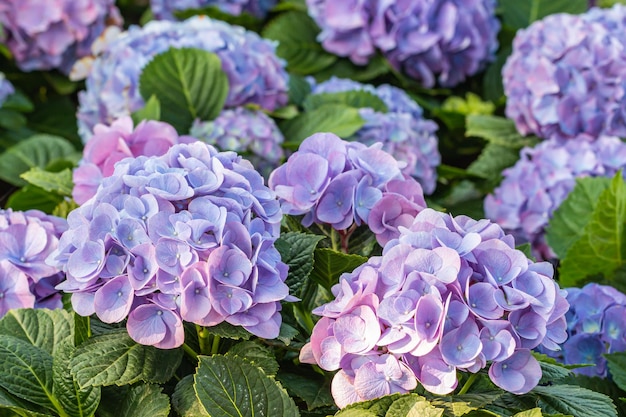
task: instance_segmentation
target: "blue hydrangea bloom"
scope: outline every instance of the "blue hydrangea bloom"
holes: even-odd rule
[[[74,63],[79,59],[90,54],[90,48],[95,39],[104,31],[107,25],[122,25],[121,17],[114,0],[1,0],[0,5],[0,25],[3,29],[0,33],[0,41],[8,46],[19,68],[24,71],[59,69],[67,75]]]
[[[422,186],[425,193],[430,194],[435,190],[437,176],[436,169],[442,160],[438,150],[438,140],[435,133],[438,128],[435,122],[424,118],[422,108],[402,90],[396,87],[385,84],[377,87],[367,84],[363,84],[347,79],[334,78],[313,86],[312,94],[333,93],[351,91],[366,91],[380,98],[389,110],[385,113],[376,111],[371,108],[361,108],[358,113],[365,121],[364,126],[349,139],[369,145],[381,141],[384,150],[392,155],[398,160],[406,163],[403,173],[413,176]]]
[[[79,93],[79,106],[78,110],[79,132],[85,142],[91,135],[91,129],[98,123],[109,124],[118,118],[130,114],[143,106],[144,101],[139,92],[138,83],[142,69],[155,56],[172,48],[193,47],[216,53],[222,61],[222,68],[228,77],[229,91],[225,105],[230,108],[246,104],[254,104],[271,111],[287,103],[288,76],[284,68],[285,63],[275,55],[276,43],[260,38],[257,34],[232,25],[205,17],[197,16],[182,22],[154,21],[142,27],[133,26],[110,43],[101,55],[95,59],[92,69],[86,81],[86,90]]]
[[[150,4],[153,15],[158,19],[162,19],[171,20],[175,19],[174,12],[179,11],[209,7],[215,7],[225,13],[236,16],[246,13],[259,18],[264,18],[275,5],[278,0],[151,0]]]
[[[533,148],[526,147],[520,151],[520,159],[514,166],[503,171],[504,179],[494,192],[486,197],[484,204],[486,216],[496,222],[506,231],[514,234],[520,243],[531,243],[535,256],[540,259],[549,259],[556,256],[545,242],[545,229],[554,212],[565,199],[575,186],[576,178],[600,176],[610,177],[626,166],[626,145],[618,137],[599,137],[595,142],[589,142],[583,137],[569,140],[564,143],[556,139],[544,141]]]
[[[7,80],[4,74],[5,73],[0,72],[0,108],[9,96],[15,92],[15,90],[13,86],[10,81]]]

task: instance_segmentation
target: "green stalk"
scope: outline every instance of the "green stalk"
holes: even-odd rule
[[[188,354],[189,356],[195,360],[198,360],[198,355],[188,344],[184,343],[183,344],[183,348],[184,352]]]
[[[471,374],[461,389],[458,393],[458,395],[462,395],[467,393],[468,392],[470,388],[478,377],[477,373],[473,374]]]
[[[212,343],[211,352],[212,355],[215,355],[219,353],[219,349],[220,337],[216,335],[213,335],[213,339]]]

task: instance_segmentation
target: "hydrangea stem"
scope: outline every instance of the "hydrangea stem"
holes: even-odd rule
[[[183,348],[184,352],[188,354],[189,356],[195,360],[199,359],[198,358],[198,354],[188,345],[189,344],[183,343]]]
[[[458,395],[462,395],[467,393],[468,392],[470,388],[478,377],[477,373],[473,374],[471,374],[461,389],[458,393]]]
[[[214,355],[219,353],[219,349],[220,337],[221,336],[213,335],[213,339],[211,349],[211,354]]]
[[[196,325],[197,332],[201,354],[209,354],[212,349],[209,345],[210,341],[210,334],[203,326]]]
[[[337,236],[337,231],[333,228],[331,228],[330,240],[331,240],[332,249],[336,251],[339,251],[339,242]]]

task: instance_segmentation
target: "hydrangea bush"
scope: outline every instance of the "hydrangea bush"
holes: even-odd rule
[[[164,19],[171,20],[176,19],[174,15],[176,11],[183,11],[189,9],[196,9],[208,7],[215,7],[225,13],[236,16],[247,13],[258,18],[264,18],[268,13],[276,4],[276,0],[151,0],[150,4],[152,12],[157,19]]]
[[[67,75],[77,60],[90,54],[90,46],[108,25],[122,25],[121,16],[113,0],[1,0],[0,5],[0,24],[4,30],[0,34],[0,41],[7,45],[20,69],[27,71],[58,69]]]

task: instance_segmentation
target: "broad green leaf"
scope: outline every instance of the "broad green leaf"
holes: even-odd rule
[[[64,340],[73,338],[74,327],[71,314],[63,310],[33,309],[17,309],[11,310],[0,320],[0,334],[15,337],[43,350],[51,355],[56,355],[56,349],[61,345]]]
[[[366,409],[344,409],[335,414],[335,417],[379,417],[379,415],[372,412]]]
[[[38,167],[34,167],[19,176],[32,185],[40,187],[46,191],[55,193],[64,196],[71,196],[73,187],[72,172],[70,169],[66,169],[60,172],[49,172]]]
[[[484,139],[491,143],[517,150],[525,146],[533,146],[538,143],[538,139],[533,136],[524,137],[517,132],[514,122],[512,120],[497,116],[472,114],[466,117],[467,130],[465,134],[466,137],[479,137]]]
[[[320,248],[315,250],[314,259],[314,267],[311,275],[311,279],[318,283],[328,290],[339,281],[339,276],[345,272],[351,272],[360,265],[367,262],[367,258],[359,255],[347,254],[327,248]]]
[[[431,403],[438,408],[441,408],[445,410],[444,415],[449,416],[462,416],[491,404],[502,396],[502,391],[485,391],[485,392],[457,395],[437,397],[431,400]]]
[[[4,109],[8,109],[15,110],[21,112],[29,112],[33,111],[34,107],[33,103],[27,96],[17,90],[16,92],[7,97],[3,103],[1,107]]]
[[[626,403],[621,401],[616,401],[614,399],[626,397],[626,390],[622,390],[612,381],[607,378],[594,377],[578,374],[571,375],[572,376],[558,382],[560,383],[579,386],[600,393],[604,394],[613,399],[618,409],[618,416],[626,416]]]
[[[575,187],[557,209],[554,213],[550,221],[546,230],[546,241],[555,252],[559,258],[563,259],[574,242],[581,238],[585,227],[590,221],[598,202],[598,198],[611,185],[611,179],[604,177],[577,178]]]
[[[350,416],[354,417],[362,415],[365,416],[384,417],[388,410],[395,401],[404,395],[396,393],[391,395],[384,396],[376,399],[351,404],[342,409],[336,416],[341,417]],[[363,412],[363,414],[357,414],[354,412]]]
[[[74,345],[78,346],[88,339],[91,335],[91,321],[90,317],[81,316],[76,313],[73,313],[74,326],[75,330],[74,335]]]
[[[64,199],[56,205],[52,211],[53,215],[58,217],[67,218],[70,212],[79,207],[79,205],[72,199]]]
[[[608,363],[608,367],[611,374],[612,379],[616,384],[619,387],[626,392],[626,352],[615,352],[617,353],[608,354],[604,355]]]
[[[44,168],[53,161],[73,154],[75,150],[71,143],[61,137],[43,134],[38,134],[16,144],[8,149],[0,155],[0,166],[2,166],[2,170],[0,170],[0,179],[16,186],[23,186],[28,183],[19,176],[33,167]]]
[[[262,33],[263,37],[278,41],[276,53],[287,62],[287,70],[298,75],[309,75],[320,71],[336,62],[337,57],[325,51],[316,39],[320,30],[306,12],[290,11],[280,15],[268,23]]]
[[[28,127],[34,131],[65,138],[78,148],[83,145],[77,131],[76,105],[66,96],[58,96],[37,105],[32,113],[28,115]]]
[[[248,340],[253,335],[241,326],[235,326],[230,324],[226,322],[223,322],[218,325],[204,328],[208,333],[224,338],[232,339],[237,340]]]
[[[485,99],[495,102],[499,102],[504,96],[504,91],[502,79],[502,69],[513,49],[509,46],[501,47],[501,48],[497,53],[495,61],[490,64],[483,75],[483,95]]]
[[[245,341],[234,345],[225,355],[227,357],[232,356],[236,356],[245,360],[251,364],[262,369],[265,374],[269,376],[275,376],[279,369],[279,365],[271,351],[267,347],[263,346],[258,343],[250,341]]]
[[[470,115],[491,115],[495,110],[495,105],[489,101],[483,101],[480,96],[470,92],[466,93],[465,98],[457,96],[452,96],[446,99],[442,105],[443,110],[456,113],[467,116]]]
[[[279,372],[277,378],[292,396],[298,397],[302,399],[306,402],[308,411],[325,406],[331,406],[335,404],[330,391],[330,381],[317,373],[306,374],[302,371],[298,369],[299,373],[283,372]]]
[[[281,341],[286,345],[289,345],[294,338],[299,334],[298,330],[291,326],[287,324],[283,321],[281,324],[280,330],[277,339]]]
[[[290,74],[289,81],[289,102],[298,106],[301,106],[305,99],[311,92],[311,86],[305,77],[296,75],[294,74]]]
[[[514,165],[519,159],[519,150],[493,143],[488,143],[483,150],[477,159],[468,166],[467,172],[490,181],[491,186],[495,186],[500,182],[502,175],[504,169]]]
[[[236,16],[225,12],[214,6],[205,7],[188,9],[174,12],[175,16],[180,20],[185,20],[193,16],[200,15],[208,16],[214,19],[224,21],[232,25],[239,25],[257,32],[263,22],[257,17],[245,11]],[[206,3],[195,3],[198,4],[209,4],[205,2]]]
[[[535,409],[528,410],[518,413],[517,413],[512,417],[541,417],[545,416],[542,413],[541,408],[533,408]]]
[[[61,95],[69,95],[76,91],[79,86],[80,85],[76,82],[71,81],[68,77],[59,73],[50,71],[42,72],[43,78],[52,86],[55,91]]]
[[[221,67],[221,62],[217,55],[207,51],[191,48],[176,49],[172,48],[167,51],[154,57],[144,68],[141,74],[139,82],[139,89],[143,98],[147,100],[154,95],[159,100],[161,120],[169,123],[174,126],[179,133],[187,133],[196,117],[202,120],[211,120],[218,116],[222,109],[227,98],[229,86],[227,77]]]
[[[565,287],[576,286],[588,276],[603,275],[606,280],[610,282],[617,268],[623,265],[626,258],[626,240],[625,236],[626,228],[626,185],[619,172],[612,180],[609,188],[603,191],[598,198],[596,207],[580,238],[573,243],[562,260],[560,268],[560,286]]]
[[[390,72],[390,67],[385,58],[379,55],[375,55],[370,60],[367,65],[362,66],[353,64],[348,58],[341,58],[328,67],[314,75],[318,82],[324,81],[332,77],[347,78],[351,79],[355,81],[364,82],[369,81],[386,74]]]
[[[105,334],[92,337],[77,348],[70,362],[70,368],[80,387],[94,386],[121,385],[132,384],[139,381],[162,383],[170,379],[180,363],[183,354],[182,349],[166,350],[139,344],[132,340],[124,328]]]
[[[588,8],[588,0],[528,0],[524,1],[514,0],[499,0],[499,8],[502,13],[502,19],[504,24],[509,26],[514,29],[524,28],[533,22],[551,14],[560,13],[565,13],[576,14],[585,12]]]
[[[376,111],[386,113],[388,110],[387,105],[377,96],[367,91],[361,90],[352,90],[354,91],[349,91],[333,93],[323,93],[310,95],[303,101],[303,107],[305,111],[312,111],[322,106],[329,104],[338,104],[356,108],[371,108]]]
[[[564,379],[572,376],[573,372],[569,369],[561,365],[554,359],[544,354],[541,354],[536,352],[532,352],[533,356],[537,359],[541,367],[542,373],[542,377],[539,383],[541,385],[557,382]]]
[[[0,386],[10,393],[33,403],[52,409],[59,408],[58,401],[55,407],[52,391],[53,380],[52,375],[53,360],[49,353],[23,340],[16,337],[5,335],[0,335]]]
[[[117,410],[116,417],[169,417],[170,408],[169,397],[161,392],[162,390],[160,386],[149,384],[137,384],[131,388]]]
[[[211,357],[199,356],[199,364],[194,379],[194,386],[199,399],[204,408],[214,417],[255,416],[276,416],[291,417],[299,416],[298,408],[279,383],[272,378],[266,375],[257,367],[236,356],[227,357],[216,355]]]
[[[29,402],[9,393],[0,386],[0,416],[4,417],[5,415],[10,417],[17,416],[40,417],[49,417],[56,416],[56,413],[41,406]]]
[[[145,104],[144,107],[132,113],[131,116],[135,126],[139,124],[142,120],[160,120],[161,114],[161,107],[160,102],[156,95],[152,94]]]
[[[276,4],[272,10],[275,12],[282,11],[297,10],[306,12],[307,8],[305,0],[279,0],[278,4]]]
[[[80,389],[73,376],[69,371],[69,367],[70,359],[74,350],[73,341],[71,338],[67,338],[57,347],[57,351],[53,358],[53,393],[69,417],[89,417],[93,416],[100,402],[101,394],[100,387],[96,387],[92,386]]]
[[[617,417],[616,407],[608,396],[581,387],[570,385],[552,385],[550,386],[537,386],[530,392],[538,397],[540,406],[544,413],[559,414],[557,413],[570,414],[576,417]]]
[[[199,400],[194,389],[194,375],[187,375],[178,382],[172,395],[172,408],[182,417],[210,417],[210,416],[199,401]]]
[[[6,207],[18,211],[23,211],[31,209],[38,209],[47,213],[51,213],[64,201],[63,197],[57,194],[48,192],[38,187],[27,185],[12,194],[7,201]]]
[[[281,255],[281,260],[289,266],[289,271],[286,283],[290,289],[290,294],[300,298],[302,289],[308,280],[310,274],[313,269],[314,253],[317,244],[325,237],[317,235],[294,232],[288,232],[283,234],[275,241],[275,246]]]
[[[27,124],[27,118],[23,114],[15,110],[0,108],[0,128],[11,130],[16,130],[21,128]]]
[[[445,410],[435,408],[431,403],[424,398],[416,394],[409,394],[401,397],[392,403],[384,417],[441,417]]]
[[[383,249],[378,245],[375,234],[373,234],[367,225],[361,225],[355,229],[349,237],[348,242],[348,251],[350,254],[354,254],[366,257],[369,257],[375,254],[380,254],[379,250]]]
[[[358,131],[365,123],[359,114],[359,109],[338,104],[329,104],[309,112],[305,112],[294,118],[284,121],[280,126],[286,139],[285,146],[296,149],[304,139],[318,132],[328,132],[333,133],[342,138],[348,138]]]

